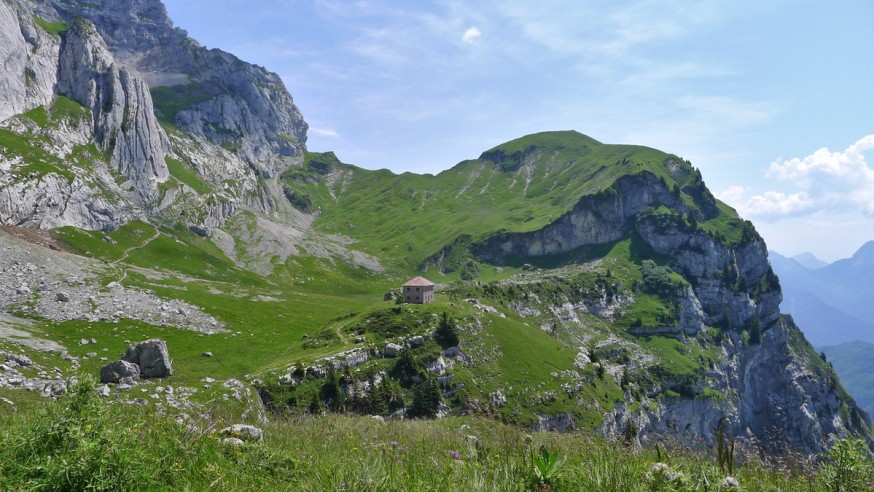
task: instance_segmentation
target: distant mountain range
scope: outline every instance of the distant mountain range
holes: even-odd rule
[[[807,253],[791,258],[769,251],[769,259],[780,280],[784,297],[781,307],[784,312],[791,314],[811,343],[818,347],[840,344],[853,341],[874,342],[874,296],[874,285],[871,280],[874,269],[874,241],[865,244],[850,258],[828,264]]]

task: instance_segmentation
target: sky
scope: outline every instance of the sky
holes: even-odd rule
[[[414,1],[392,0],[164,0],[173,22],[206,47],[223,49],[280,75],[310,126],[307,145],[310,151],[334,151],[342,161],[370,169],[434,174],[504,142],[538,131],[574,129],[605,143],[645,145],[684,157],[698,167],[712,192],[754,223],[770,248],[790,257],[807,251],[828,262],[850,256],[874,235],[874,4],[867,0],[807,1],[690,0],[570,1],[544,0]]]

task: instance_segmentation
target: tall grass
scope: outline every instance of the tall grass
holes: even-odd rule
[[[196,418],[185,422],[136,406],[104,403],[94,392],[94,380],[85,378],[66,395],[39,411],[8,419],[0,433],[0,490],[297,490],[422,491],[467,490],[477,491],[568,490],[612,491],[703,490],[807,491],[832,490],[837,473],[823,473],[823,481],[812,475],[790,475],[749,461],[733,472],[741,488],[723,488],[726,478],[710,455],[687,452],[670,453],[640,450],[609,443],[593,436],[544,433],[533,434],[489,420],[469,418],[383,421],[366,417],[318,416],[279,417],[264,426],[266,441],[238,446],[224,444],[214,430],[226,423]],[[843,456],[839,470],[870,470],[870,462],[854,469]],[[862,487],[871,486],[870,475],[862,475],[848,482]]]

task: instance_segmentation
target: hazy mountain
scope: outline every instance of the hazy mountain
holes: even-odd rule
[[[811,253],[807,252],[791,257],[791,259],[797,262],[806,268],[814,270],[817,269],[822,268],[828,265],[828,263],[819,259]]]
[[[769,255],[772,266],[780,279],[784,297],[781,307],[783,311],[791,314],[810,341],[817,346],[833,345],[856,340],[874,341],[874,285],[869,281],[874,271],[874,242],[869,242],[861,247],[851,258],[838,261],[820,268],[809,268],[795,260],[787,258],[772,251]]]

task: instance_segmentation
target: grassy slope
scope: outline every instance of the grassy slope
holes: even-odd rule
[[[308,257],[294,257],[274,276],[265,278],[239,268],[209,241],[187,231],[135,222],[110,233],[66,229],[58,232],[74,250],[114,264],[123,283],[152,290],[161,297],[185,299],[225,323],[232,332],[210,336],[138,322],[41,324],[40,328],[66,344],[78,357],[96,348],[75,344],[81,338],[99,338],[98,348],[114,358],[132,341],[158,337],[169,341],[176,371],[168,384],[198,387],[201,379],[283,374],[291,366],[355,347],[353,326],[371,314],[393,308],[381,299],[384,291],[397,286],[388,278],[374,278],[353,268]],[[310,154],[304,167],[293,169],[282,178],[292,191],[305,193],[319,212],[318,229],[355,236],[361,248],[382,258],[396,273],[412,275],[422,260],[465,233],[479,239],[500,230],[529,231],[543,226],[569,210],[582,195],[599,192],[623,174],[646,170],[675,183],[663,164],[669,155],[642,147],[603,145],[571,131],[524,137],[486,153],[489,159],[467,161],[437,176],[394,175],[386,171],[366,171],[336,162],[325,154]],[[481,323],[480,331],[462,330],[462,345],[472,353],[496,355],[470,367],[457,365],[452,372],[469,393],[482,400],[499,388],[510,399],[506,406],[489,410],[505,421],[528,426],[539,417],[574,411],[581,429],[592,430],[602,421],[593,404],[605,409],[625,398],[614,377],[596,378],[572,397],[563,392],[561,371],[571,369],[578,349],[570,338],[543,333],[539,319],[521,318],[504,306],[516,296],[503,286],[486,293],[480,284],[453,285],[453,299],[440,292],[436,305],[405,307],[421,320],[433,319],[444,310],[465,326]],[[203,469],[192,476],[226,483],[321,487],[338,480],[354,483],[368,461],[331,461],[323,471],[297,472],[299,465],[321,459],[318,452],[287,459],[286,452],[310,438],[280,422],[272,424],[269,447],[258,453],[283,454],[278,463],[283,475],[222,474],[187,455],[179,457],[181,469]],[[701,364],[712,358],[713,344],[693,339],[686,344],[660,336],[627,337],[616,331],[641,319],[647,327],[671,316],[666,299],[642,294],[613,327],[594,316],[587,321],[597,342],[613,332],[664,361],[655,378],[682,382],[692,380]],[[372,475],[381,484],[422,483],[440,476],[439,487],[481,479],[485,490],[519,476],[524,457],[501,443],[488,442],[496,454],[508,458],[490,468],[469,467],[466,462],[416,461],[429,453],[416,451],[403,474],[380,467]],[[570,483],[580,488],[609,479],[587,470],[594,464],[629,471],[610,479],[639,488],[652,458],[616,462],[601,459],[622,452],[598,443],[592,456],[571,451],[594,444],[584,438],[555,436],[544,438],[568,457]],[[585,252],[578,260],[605,259],[603,267],[593,274],[621,290],[642,279],[639,264],[648,255],[632,237]],[[373,431],[356,420],[331,418],[310,420],[325,431],[349,436],[349,447]],[[591,273],[563,278],[558,288],[545,272],[542,294],[568,295],[598,286]],[[744,226],[731,209],[719,203],[722,215],[700,226],[736,241]],[[403,442],[457,423],[391,424],[392,439]],[[521,271],[481,265],[480,279],[496,283]],[[454,297],[476,296],[506,315],[485,314]],[[320,164],[349,175],[333,184],[337,199],[332,197]],[[323,456],[351,456],[356,451],[343,444],[323,447]],[[208,440],[211,456],[240,463],[241,455],[229,454]],[[177,165],[173,176],[195,188],[199,178]],[[200,390],[193,399],[204,403],[223,396],[221,389]],[[415,355],[425,361],[432,359],[439,349],[431,341]],[[367,343],[380,346],[393,338],[387,334],[366,333]],[[774,478],[757,471],[759,489],[776,489]],[[102,364],[95,358],[83,360],[81,372],[95,374]],[[166,277],[158,282],[130,267],[158,270]],[[676,176],[681,187],[694,175],[687,163]],[[374,360],[365,370],[390,369],[393,360]],[[517,433],[492,423],[481,423],[486,432]],[[30,117],[39,124],[48,124],[51,113],[37,111]],[[425,322],[413,331],[427,335],[434,326]],[[39,404],[33,399],[14,396],[23,407]],[[693,459],[676,465],[687,470],[701,464]],[[447,438],[447,446],[461,447],[463,443]],[[350,437],[349,425],[364,433]],[[706,473],[711,481],[717,475],[711,467]],[[203,351],[212,351],[214,358],[200,357]],[[9,408],[1,407],[0,416],[9,416]],[[168,472],[172,480],[189,480]],[[595,373],[591,365],[582,373]]]
[[[657,490],[716,490],[727,474],[716,466],[713,456],[647,450],[637,453],[619,444],[608,444],[592,436],[545,433],[531,434],[489,420],[450,418],[438,421],[394,421],[383,423],[374,420],[338,416],[277,419],[264,426],[266,442],[242,447],[223,445],[217,435],[203,431],[211,425],[221,429],[223,422],[201,421],[192,429],[140,407],[123,405],[105,406],[86,384],[79,391],[38,412],[12,417],[0,417],[0,438],[7,446],[0,447],[0,489],[9,490],[63,489],[68,490],[164,489],[183,490],[438,490],[611,490],[634,491]],[[836,490],[837,483],[826,474],[815,477],[810,470],[772,471],[753,460],[733,470],[743,490],[772,491],[810,490]],[[544,480],[535,473],[535,460],[541,446],[557,457],[560,466]],[[652,471],[656,462],[666,462],[672,473],[681,472],[683,477],[669,481]],[[863,487],[870,475],[870,467],[854,470]]]
[[[606,145],[573,131],[541,133],[520,138],[484,153],[481,159],[465,161],[435,176],[409,174],[395,175],[387,171],[368,171],[342,164],[331,154],[308,154],[305,167],[291,169],[283,175],[284,184],[311,199],[314,208],[322,207],[316,227],[326,231],[347,234],[361,240],[364,249],[410,269],[464,233],[480,240],[502,230],[525,232],[539,229],[553,221],[572,208],[582,196],[594,194],[608,187],[620,176],[646,170],[655,174],[672,186],[675,182],[664,164],[671,157],[680,164],[677,175],[683,185],[693,174],[692,168],[680,159],[650,148],[624,145]],[[330,196],[324,175],[326,167],[349,176],[334,183],[336,200]]]
[[[160,337],[169,340],[179,369],[174,379],[181,384],[196,384],[203,376],[237,377],[269,371],[282,375],[290,366],[356,347],[353,334],[339,332],[342,324],[388,307],[381,294],[396,286],[390,279],[363,275],[356,269],[308,257],[294,257],[270,279],[239,268],[209,241],[184,230],[163,228],[136,222],[109,233],[64,229],[58,232],[70,246],[84,254],[115,263],[118,270],[134,266],[162,271],[166,278],[157,282],[133,270],[105,281],[123,278],[125,284],[153,290],[160,297],[185,299],[225,323],[233,333],[206,337],[187,331],[157,327],[137,322],[115,326],[72,321],[48,328],[68,343],[113,331],[106,342],[110,354],[123,351],[126,340]],[[490,160],[467,161],[437,176],[394,175],[386,171],[367,172],[332,160],[330,154],[311,154],[304,168],[293,168],[283,177],[286,184],[308,193],[315,207],[322,207],[317,226],[324,231],[346,233],[359,239],[362,249],[375,252],[398,273],[412,275],[416,265],[460,233],[483,236],[502,229],[529,230],[541,227],[574,206],[580,196],[602,190],[623,174],[646,170],[674,182],[663,163],[670,156],[649,148],[604,145],[574,132],[555,132],[524,137],[484,153]],[[572,368],[577,349],[572,338],[552,338],[540,329],[541,320],[523,319],[501,305],[512,300],[508,295],[461,289],[455,295],[480,297],[499,308],[507,316],[483,315],[465,303],[448,303],[444,294],[435,306],[410,308],[426,314],[445,311],[463,323],[482,322],[482,333],[461,334],[465,344],[486,353],[491,346],[499,356],[477,366],[456,368],[455,377],[478,399],[500,388],[511,401],[497,412],[505,420],[529,425],[539,416],[574,411],[585,427],[597,427],[601,418],[587,405],[580,406],[561,389],[562,380],[550,374]],[[591,258],[611,257],[611,267],[598,275],[613,275],[617,288],[627,289],[642,278],[638,266],[646,254],[633,239],[589,251]],[[678,352],[672,340],[657,336],[632,339],[643,348],[666,359],[664,377],[679,381],[694,371],[702,357],[710,358],[706,346]],[[636,322],[654,326],[671,317],[668,300],[646,293],[618,321],[621,328]],[[596,401],[602,408],[624,398],[615,381],[609,378],[595,381],[575,396],[577,400]],[[520,270],[482,266],[481,279],[494,281],[506,278]],[[327,170],[349,173],[351,180],[334,182],[338,200],[332,199],[325,177]],[[694,174],[688,164],[675,157],[682,170],[672,173],[682,181]],[[605,334],[615,330],[593,315],[590,324]],[[377,347],[395,338],[381,334],[367,339]],[[591,290],[596,287],[585,274],[573,281]],[[101,365],[94,358],[85,362],[83,368],[93,372]],[[716,221],[737,222],[729,210]],[[320,338],[324,333],[324,344],[308,342],[304,335]],[[74,355],[84,355],[89,347],[70,348]],[[388,368],[389,360],[371,364],[375,369]],[[177,169],[178,179],[197,183]],[[572,295],[573,285],[568,284],[560,295]],[[214,352],[215,358],[200,358],[202,351]],[[540,396],[552,392],[557,396],[544,401]]]

